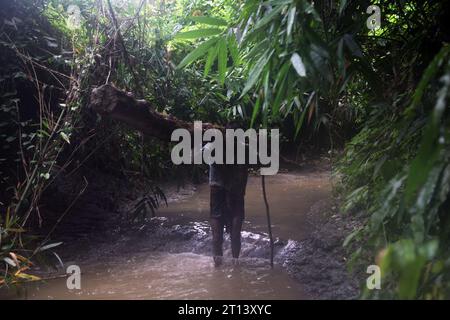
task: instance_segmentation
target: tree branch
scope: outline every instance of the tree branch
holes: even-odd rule
[[[178,128],[182,128],[186,129],[192,133],[194,128],[193,123],[180,120],[172,116],[159,113],[152,107],[150,103],[144,100],[138,100],[131,94],[118,89],[109,84],[94,88],[90,97],[90,106],[97,112],[102,115],[108,116],[128,124],[129,126],[146,134],[157,138],[163,141],[169,142],[173,131]],[[202,131],[213,128],[223,130],[223,128],[209,123],[203,123]]]

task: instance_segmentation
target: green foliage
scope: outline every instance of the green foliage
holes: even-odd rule
[[[227,24],[228,28],[221,33],[203,42],[185,58],[179,67],[183,67],[197,60],[205,61],[205,75],[209,74],[216,58],[218,59],[217,70],[217,79],[220,84],[226,83],[226,77],[237,76],[245,81],[240,81],[236,94],[246,109],[244,120],[251,126],[278,124],[288,119],[294,123],[294,136],[298,136],[306,121],[316,129],[320,129],[322,125],[331,123],[331,104],[335,103],[354,73],[344,71],[344,76],[337,79],[336,71],[344,65],[344,60],[355,59],[355,65],[361,64],[364,57],[359,52],[355,52],[357,47],[352,35],[348,33],[336,32],[331,36],[336,37],[327,42],[321,38],[325,36],[321,18],[313,5],[306,1],[271,1],[263,2],[252,0],[241,4],[234,18]],[[349,50],[344,55],[344,47]]]
[[[43,224],[39,209],[43,193],[67,167],[71,159],[62,157],[66,146],[71,145],[72,136],[80,118],[80,107],[79,91],[83,78],[78,73],[80,66],[89,65],[89,60],[73,55],[67,55],[65,50],[71,43],[63,32],[65,21],[56,27],[50,20],[54,18],[58,11],[49,6],[49,16],[42,15],[33,1],[26,1],[18,3],[11,2],[3,6],[0,17],[3,24],[0,36],[1,76],[0,112],[2,120],[2,133],[0,137],[2,152],[2,167],[0,173],[0,186],[2,191],[0,195],[0,285],[36,280],[40,279],[25,272],[32,266],[31,258],[57,245],[47,243],[49,238],[38,239],[25,232],[38,221],[38,225]],[[72,38],[72,43],[76,45],[76,40]]]
[[[359,131],[347,145],[337,171],[342,180],[342,191],[347,195],[342,207],[347,211],[364,211],[367,219],[366,227],[347,236],[346,244],[362,237],[369,239],[357,252],[385,253],[380,260],[387,285],[381,293],[366,292],[366,297],[441,298],[450,296],[449,288],[445,285],[448,274],[448,219],[444,216],[448,205],[448,123],[446,110],[448,93],[448,46],[444,43],[447,36],[442,26],[448,17],[445,13],[448,8],[445,4],[428,1],[419,4],[413,1],[342,1],[338,4],[329,4],[320,1],[314,4],[307,1],[249,0],[242,4],[237,15],[229,21],[227,30],[202,43],[214,40],[217,46],[224,44],[219,41],[234,34],[237,40],[239,63],[234,63],[234,59],[227,59],[226,72],[219,59],[217,80],[223,84],[233,74],[243,78],[238,89],[239,100],[251,105],[246,115],[251,126],[273,126],[285,119],[293,119],[295,136],[305,136],[305,123],[317,129],[326,124],[330,134],[354,122],[353,130]],[[370,32],[366,27],[366,8],[374,3],[382,8],[383,21],[380,29]],[[192,58],[190,62],[205,61],[205,74],[209,73],[219,50],[211,48]]]
[[[369,216],[365,237],[371,240],[365,243],[367,250],[380,250],[378,262],[382,267],[383,277],[387,283],[395,283],[396,286],[381,293],[375,293],[375,297],[424,298],[445,298],[450,294],[449,288],[446,284],[450,272],[448,268],[449,224],[445,213],[448,209],[449,181],[449,153],[448,136],[449,130],[446,109],[448,102],[448,90],[450,75],[450,46],[445,45],[430,63],[412,95],[411,103],[402,113],[386,122],[385,118],[392,115],[385,110],[372,120],[368,121],[364,129],[354,138],[348,146],[339,168],[340,172],[345,174],[343,181],[347,189],[356,188],[347,195],[347,210],[363,205]],[[374,295],[374,292],[365,291],[366,296]],[[362,196],[361,190],[368,190]]]

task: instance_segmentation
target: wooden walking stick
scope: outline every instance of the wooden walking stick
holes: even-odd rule
[[[265,175],[261,175],[262,181],[262,188],[264,201],[266,210],[266,214],[268,226],[268,231],[270,243],[270,262],[271,268],[273,268],[274,252],[274,245],[272,233],[272,228],[271,224],[270,211],[266,193],[265,182]]]

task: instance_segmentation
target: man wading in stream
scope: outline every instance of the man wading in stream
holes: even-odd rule
[[[211,164],[209,173],[210,195],[210,222],[212,233],[212,250],[214,262],[216,267],[222,265],[223,249],[223,239],[224,227],[230,234],[233,263],[236,264],[240,254],[241,246],[241,229],[245,214],[244,198],[248,175],[248,167],[245,165],[227,165]]]
[[[268,152],[267,131],[253,132],[253,138],[249,140],[249,146],[245,141],[245,132],[241,129],[241,150],[243,144],[249,150],[244,154],[245,161],[232,161],[232,163],[246,163],[244,164],[210,164],[210,216],[213,242],[212,242],[214,261],[217,267],[222,263],[223,251],[223,239],[224,227],[230,234],[233,260],[235,264],[240,254],[241,244],[241,229],[245,214],[244,201],[249,166],[258,167],[262,164],[261,169],[261,175],[276,174],[278,170],[279,137],[278,129],[271,129],[270,156]],[[197,150],[201,149],[202,141],[202,133],[212,129],[220,131],[221,127],[201,123],[197,126],[196,122],[190,123],[156,112],[149,102],[135,99],[133,95],[120,90],[111,85],[103,85],[94,89],[91,94],[90,106],[101,115],[106,115],[126,123],[146,135],[156,137],[163,141],[179,142],[172,150],[171,156],[174,164],[191,163],[191,151],[192,145],[191,136],[194,132],[194,164],[197,154],[195,150],[197,128],[200,134],[200,146]],[[229,123],[226,129],[236,129],[240,127],[238,123]],[[233,143],[234,153],[238,158],[237,145]],[[257,136],[260,139],[256,149],[254,144]],[[181,157],[179,150],[183,151]],[[201,163],[203,157],[199,157]],[[260,159],[258,163],[256,156]]]
[[[248,176],[248,165],[240,164],[218,164],[214,163],[209,165],[210,204],[210,223],[212,234],[212,251],[214,263],[216,267],[222,265],[223,255],[223,246],[224,228],[230,235],[233,264],[237,264],[241,248],[241,232],[242,226],[245,216],[245,204],[244,200]],[[226,129],[236,129],[240,127],[237,123],[231,122],[226,125]],[[204,149],[209,149],[212,145],[209,143],[204,146]],[[234,155],[237,155],[237,146],[235,145]]]

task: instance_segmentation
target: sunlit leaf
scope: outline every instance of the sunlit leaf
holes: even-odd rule
[[[245,95],[255,84],[259,79],[260,75],[267,63],[273,53],[273,49],[272,51],[267,50],[260,58],[255,65],[254,65],[249,74],[248,79],[241,95],[241,97]]]
[[[279,5],[268,13],[260,20],[259,20],[254,29],[253,32],[261,28],[272,21],[275,17],[276,16],[282,11],[285,6],[281,5]]]
[[[191,63],[206,54],[206,53],[210,47],[216,43],[218,39],[217,38],[213,38],[206,41],[201,44],[195,49],[188,54],[180,63],[177,67],[177,68],[181,68]]]
[[[261,98],[259,94],[255,104],[253,108],[251,120],[250,127],[253,128],[253,126],[258,115],[260,110],[261,104]]]
[[[347,0],[340,0],[339,3],[340,1],[339,6],[339,14],[341,15],[344,11],[347,5]]]
[[[228,38],[228,48],[231,56],[235,65],[238,65],[240,61],[239,60],[239,54],[238,45],[235,37],[234,35],[229,37]]]
[[[298,74],[299,76],[304,77],[306,76],[306,72],[305,67],[301,58],[297,53],[294,53],[291,57],[291,62],[294,68]]]
[[[55,243],[49,244],[38,248],[37,251],[37,252],[41,252],[58,246],[62,244],[64,242],[57,242]]]
[[[194,39],[216,35],[217,35],[223,32],[223,30],[222,29],[214,28],[206,28],[204,29],[200,29],[187,31],[179,33],[175,36],[175,39]]]
[[[17,267],[16,263],[10,258],[8,257],[4,257],[3,260],[7,263],[13,267]]]
[[[219,40],[218,47],[218,62],[219,80],[219,84],[223,84],[225,80],[227,68],[227,46],[226,41],[223,37]]]
[[[287,35],[289,36],[291,34],[295,19],[296,13],[296,6],[293,6],[289,11],[288,15],[287,28]]]
[[[216,57],[217,55],[217,47],[214,47],[209,49],[207,57],[205,64],[204,72],[204,76],[207,76],[209,73]]]
[[[224,20],[219,18],[204,16],[191,16],[193,17],[189,17],[189,19],[196,22],[205,24],[209,25],[220,26],[227,26],[227,22]]]
[[[63,139],[66,143],[70,144],[70,140],[67,134],[63,132],[60,132],[60,134]]]

